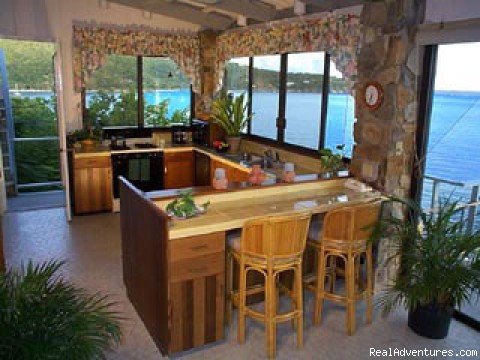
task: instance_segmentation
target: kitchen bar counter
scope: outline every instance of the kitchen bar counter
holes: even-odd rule
[[[362,193],[347,189],[344,185],[346,179],[333,179],[335,180],[300,183],[287,185],[282,187],[254,188],[242,191],[205,194],[194,196],[198,205],[209,201],[210,205],[206,213],[187,220],[172,220],[170,224],[169,235],[170,240],[197,235],[230,230],[242,227],[244,223],[248,220],[267,215],[276,215],[287,212],[298,211],[304,211],[312,213],[318,213],[325,212],[339,206],[349,205],[371,200],[376,196],[371,193]],[[158,200],[154,203],[163,210],[171,200]]]
[[[379,198],[380,194],[354,191],[345,186],[347,179],[337,179],[243,189],[238,191],[208,192],[198,188],[194,200],[199,204],[208,201],[212,202],[206,213],[190,219],[182,220],[169,219],[164,210],[170,199],[155,200],[121,179],[121,217],[123,274],[128,296],[160,350],[165,354],[177,353],[224,339],[225,269],[225,254],[227,231],[235,229],[240,229],[246,221],[265,215],[276,215],[288,212],[322,213],[341,206],[349,206]]]

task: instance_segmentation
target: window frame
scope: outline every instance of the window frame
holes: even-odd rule
[[[137,102],[137,126],[109,126],[103,127],[104,133],[108,133],[109,136],[117,134],[121,134],[126,137],[149,136],[151,135],[152,131],[170,132],[171,128],[167,126],[159,126],[157,127],[145,126],[144,117],[143,71],[143,59],[150,56],[136,56],[136,67],[137,81],[136,92],[138,101]],[[193,87],[190,83],[190,124],[185,126],[187,129],[191,129],[191,123],[195,116],[195,94],[193,90]],[[83,122],[87,114],[86,99],[86,88],[83,88],[81,92],[82,122]]]
[[[279,77],[279,106],[277,112],[276,122],[277,132],[275,140],[252,133],[251,120],[252,112],[253,94],[252,85],[253,87],[254,61],[255,57],[249,57],[248,102],[248,114],[250,118],[247,128],[247,134],[243,137],[268,145],[275,146],[306,155],[318,156],[318,151],[325,148],[328,122],[328,100],[330,89],[330,66],[331,56],[329,52],[324,51],[324,59],[323,80],[321,98],[321,105],[319,127],[319,137],[317,149],[310,148],[296,144],[285,142],[285,131],[288,120],[286,117],[287,85],[288,75],[288,53],[281,54],[281,59]],[[347,160],[350,158],[343,158]]]

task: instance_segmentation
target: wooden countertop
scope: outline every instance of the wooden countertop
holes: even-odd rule
[[[247,190],[217,194],[209,194],[194,196],[198,204],[211,201],[207,213],[187,220],[171,220],[168,239],[173,240],[191,236],[229,230],[239,228],[248,220],[267,215],[275,215],[295,211],[304,211],[312,213],[322,213],[340,206],[357,204],[377,198],[381,198],[379,194],[358,192],[349,189],[344,186],[346,179],[337,179],[333,180],[293,184],[281,187],[252,188]],[[163,211],[170,200],[154,201]]]

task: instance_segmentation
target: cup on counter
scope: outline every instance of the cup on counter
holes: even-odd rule
[[[165,147],[165,139],[161,138],[161,140],[160,138],[158,142],[158,146],[160,149],[164,149]]]
[[[284,170],[282,176],[282,182],[289,183],[293,182],[295,178],[294,163],[289,162],[284,164]]]
[[[228,185],[228,180],[226,177],[226,172],[224,168],[216,168],[214,173],[214,177],[212,183],[213,188],[216,189],[227,189]]]

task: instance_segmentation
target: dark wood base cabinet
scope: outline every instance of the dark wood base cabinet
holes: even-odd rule
[[[221,232],[172,240],[168,239],[168,219],[165,213],[130,184],[122,179],[120,190],[123,274],[128,296],[162,354],[171,354],[201,346],[224,338],[225,266],[225,233]]]

